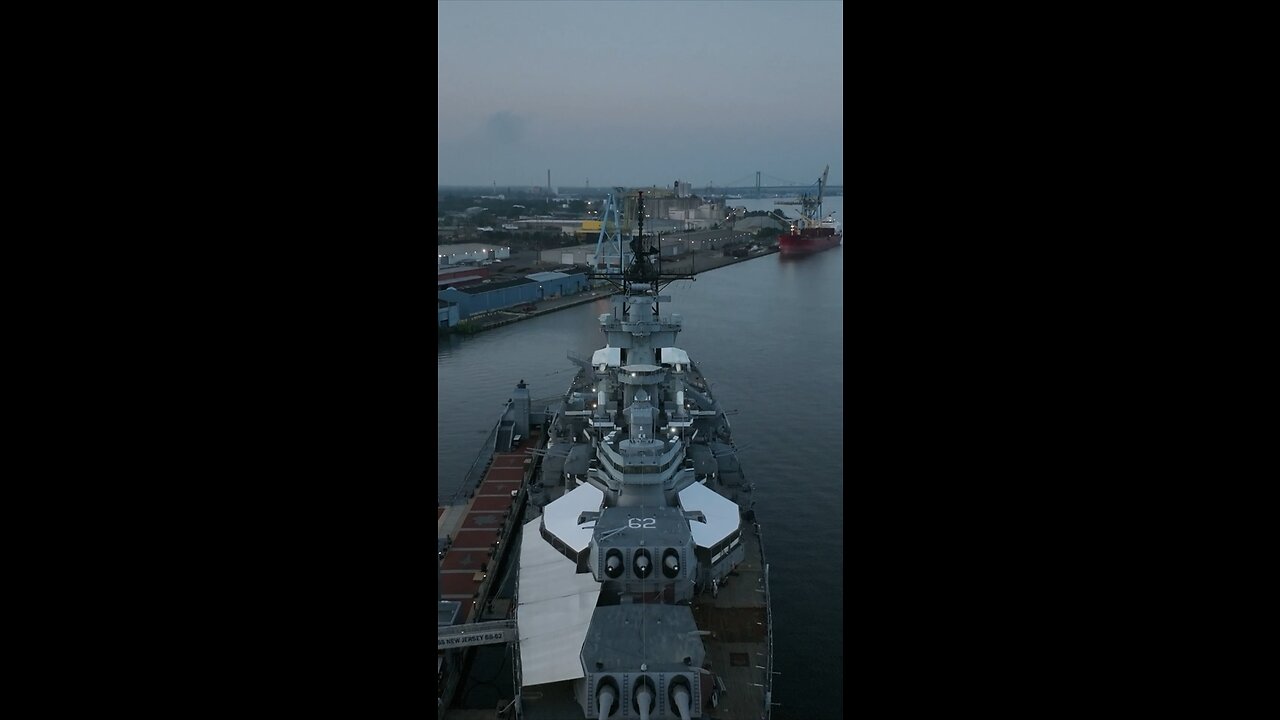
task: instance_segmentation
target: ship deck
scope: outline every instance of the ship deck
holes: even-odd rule
[[[708,590],[693,600],[693,613],[699,629],[712,632],[704,641],[711,670],[722,677],[729,692],[721,695],[717,708],[709,712],[704,718],[761,718],[764,711],[763,688],[770,687],[768,654],[769,650],[764,570],[761,566],[761,540],[753,531],[743,532],[744,558],[714,599]]]
[[[744,522],[742,535],[743,558],[714,598],[709,588],[692,600],[691,607],[698,629],[709,633],[702,638],[710,670],[723,680],[725,689],[714,708],[706,701],[698,718],[705,720],[756,720],[771,716],[767,691],[771,689],[772,659],[764,562],[763,543],[752,522]],[[523,720],[569,720],[583,717],[583,711],[573,694],[574,680],[521,687]],[[731,457],[722,461],[721,475],[725,484],[707,483],[706,487],[745,506],[747,500],[741,497],[746,484],[736,463]],[[712,391],[696,363],[685,370],[687,387],[712,398]],[[544,478],[543,485],[550,502],[560,497],[568,490],[561,478]],[[587,373],[579,371],[571,383],[571,392],[587,392],[592,383]],[[530,502],[523,521],[528,522],[539,514],[539,509]],[[654,717],[673,717],[664,706]],[[629,711],[620,714],[615,712],[614,717],[637,717]],[[728,436],[718,439],[728,443]]]
[[[765,688],[772,686],[768,678],[770,669],[764,570],[761,566],[761,539],[752,531],[743,534],[745,557],[731,576],[732,580],[723,585],[714,599],[709,591],[694,599],[692,609],[699,629],[711,632],[703,639],[711,669],[724,680],[727,692],[721,694],[716,708],[705,705],[701,720],[757,720],[765,716]],[[583,717],[581,707],[573,696],[572,682],[560,682],[524,688],[524,720],[566,720]]]
[[[761,538],[750,523],[746,523],[742,535],[744,558],[714,598],[709,590],[694,598],[691,606],[698,629],[710,632],[703,639],[711,671],[719,675],[725,684],[727,692],[721,694],[716,708],[705,705],[702,720],[758,719],[766,716],[766,688],[772,688],[767,602]],[[572,682],[561,682],[523,688],[525,720],[563,720],[582,717],[582,709],[572,694]],[[536,516],[536,509],[530,504],[528,520]]]

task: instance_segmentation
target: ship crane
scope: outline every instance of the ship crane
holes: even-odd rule
[[[822,175],[817,181],[818,189],[816,199],[806,194],[801,196],[800,222],[802,227],[818,227],[822,221],[821,207],[830,165],[826,165]]]

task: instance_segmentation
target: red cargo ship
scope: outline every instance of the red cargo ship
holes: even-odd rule
[[[802,195],[800,199],[800,217],[792,226],[789,231],[779,235],[778,240],[779,253],[783,255],[795,255],[815,253],[839,245],[842,241],[843,235],[842,230],[832,215],[821,219],[821,203],[829,169],[828,165],[818,181],[818,191],[816,199],[807,195]]]
[[[838,245],[842,242],[842,231],[835,227],[823,225],[818,227],[808,228],[793,228],[790,233],[780,235],[778,245],[780,254],[807,254],[822,251]]]

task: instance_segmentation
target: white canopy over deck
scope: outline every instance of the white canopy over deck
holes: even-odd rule
[[[584,677],[580,654],[600,592],[600,586],[590,573],[577,574],[575,563],[557,551],[541,537],[539,526],[543,519],[537,518],[523,525],[519,566],[517,621],[523,686],[530,686]]]

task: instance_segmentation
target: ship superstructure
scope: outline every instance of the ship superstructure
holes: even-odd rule
[[[525,719],[769,717],[773,675],[767,570],[761,537],[728,419],[698,367],[677,344],[683,318],[661,312],[670,298],[660,293],[672,281],[693,276],[662,273],[660,251],[643,232],[643,193],[637,195],[636,233],[617,267],[593,276],[618,286],[611,311],[599,317],[606,343],[588,359],[569,356],[580,367],[556,411],[548,411],[546,448],[529,489],[530,507],[521,532],[516,617],[518,632],[516,715]]]

